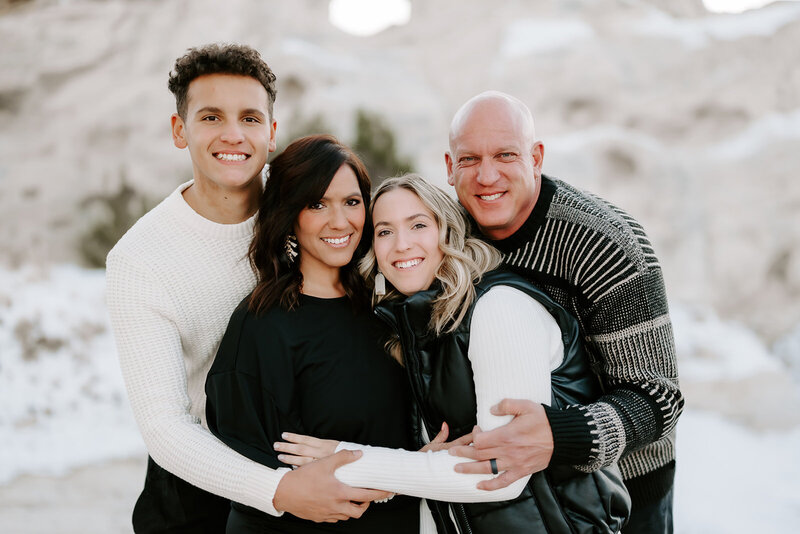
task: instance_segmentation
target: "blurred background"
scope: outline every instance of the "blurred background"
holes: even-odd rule
[[[0,528],[0,532],[130,532],[130,513],[143,481],[145,451],[130,412],[105,311],[103,266],[106,252],[135,220],[192,175],[188,154],[173,147],[168,123],[175,103],[165,84],[173,62],[190,47],[210,42],[238,42],[257,47],[279,78],[275,112],[280,146],[307,132],[331,132],[356,148],[378,179],[410,168],[446,188],[444,155],[450,118],[463,101],[488,88],[517,95],[531,107],[545,151],[544,172],[601,195],[642,221],[664,266],[687,409],[678,425],[676,533],[792,532],[800,518],[800,219],[800,3],[738,0],[363,0],[229,1],[193,0],[0,0]]]

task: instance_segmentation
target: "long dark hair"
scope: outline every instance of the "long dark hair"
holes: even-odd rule
[[[256,216],[254,235],[249,251],[249,258],[257,277],[257,284],[249,300],[249,310],[259,313],[277,304],[286,309],[294,309],[297,305],[303,280],[299,267],[300,257],[293,262],[288,261],[285,249],[287,237],[291,234],[301,211],[322,198],[337,171],[345,164],[352,169],[357,179],[365,210],[369,213],[370,193],[370,180],[364,164],[350,149],[330,135],[314,135],[296,139],[270,163],[269,174]],[[369,293],[358,271],[358,263],[371,246],[372,234],[371,222],[367,216],[361,240],[350,262],[340,269],[340,278],[346,294],[356,307],[368,306]]]

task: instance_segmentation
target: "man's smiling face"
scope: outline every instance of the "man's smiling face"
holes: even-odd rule
[[[455,187],[457,195],[461,203],[475,219],[483,233],[491,239],[503,239],[514,233],[529,216],[538,196],[538,180],[543,152],[542,143],[535,142],[523,119],[514,107],[501,100],[487,99],[476,103],[464,116],[451,135],[450,151],[446,156],[449,183]]]
[[[189,84],[186,117],[182,118],[178,114],[172,116],[173,139],[178,148],[188,148],[191,154],[194,182],[222,190],[240,190],[248,187],[260,174],[270,152],[275,150],[275,123],[269,113],[267,92],[258,80],[246,76],[222,74],[212,74],[196,78]]]

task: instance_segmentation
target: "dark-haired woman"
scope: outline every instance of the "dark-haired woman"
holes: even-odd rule
[[[208,424],[211,431],[230,447],[249,458],[273,468],[289,467],[278,460],[273,444],[287,431],[391,447],[408,448],[412,443],[408,423],[410,402],[407,383],[401,367],[383,352],[387,334],[369,311],[369,294],[356,267],[371,245],[371,229],[364,231],[371,186],[363,163],[348,149],[329,136],[309,136],[293,142],[272,163],[259,209],[249,257],[258,276],[257,286],[233,314],[206,383]],[[227,526],[228,533],[272,532],[289,533],[347,532],[358,533],[406,533],[418,531],[418,500],[407,497],[397,497],[385,503],[372,503],[360,518],[337,523],[314,523],[286,514],[276,518],[234,502]]]

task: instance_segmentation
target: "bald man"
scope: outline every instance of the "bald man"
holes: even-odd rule
[[[476,435],[474,447],[456,447],[452,452],[477,461],[460,465],[463,472],[489,473],[493,457],[503,473],[492,481],[481,483],[486,490],[502,487],[521,477],[553,465],[573,465],[587,472],[618,462],[632,498],[632,516],[623,533],[672,533],[672,494],[675,466],[675,426],[684,404],[678,385],[674,341],[660,264],[641,225],[623,211],[604,200],[541,173],[545,146],[536,139],[533,116],[526,105],[512,96],[493,91],[477,95],[462,106],[452,121],[446,160],[448,180],[486,238],[502,251],[508,268],[530,279],[579,319],[587,351],[605,392],[595,403],[558,410],[528,401],[507,399],[494,408],[494,414],[516,416],[507,426]]]

